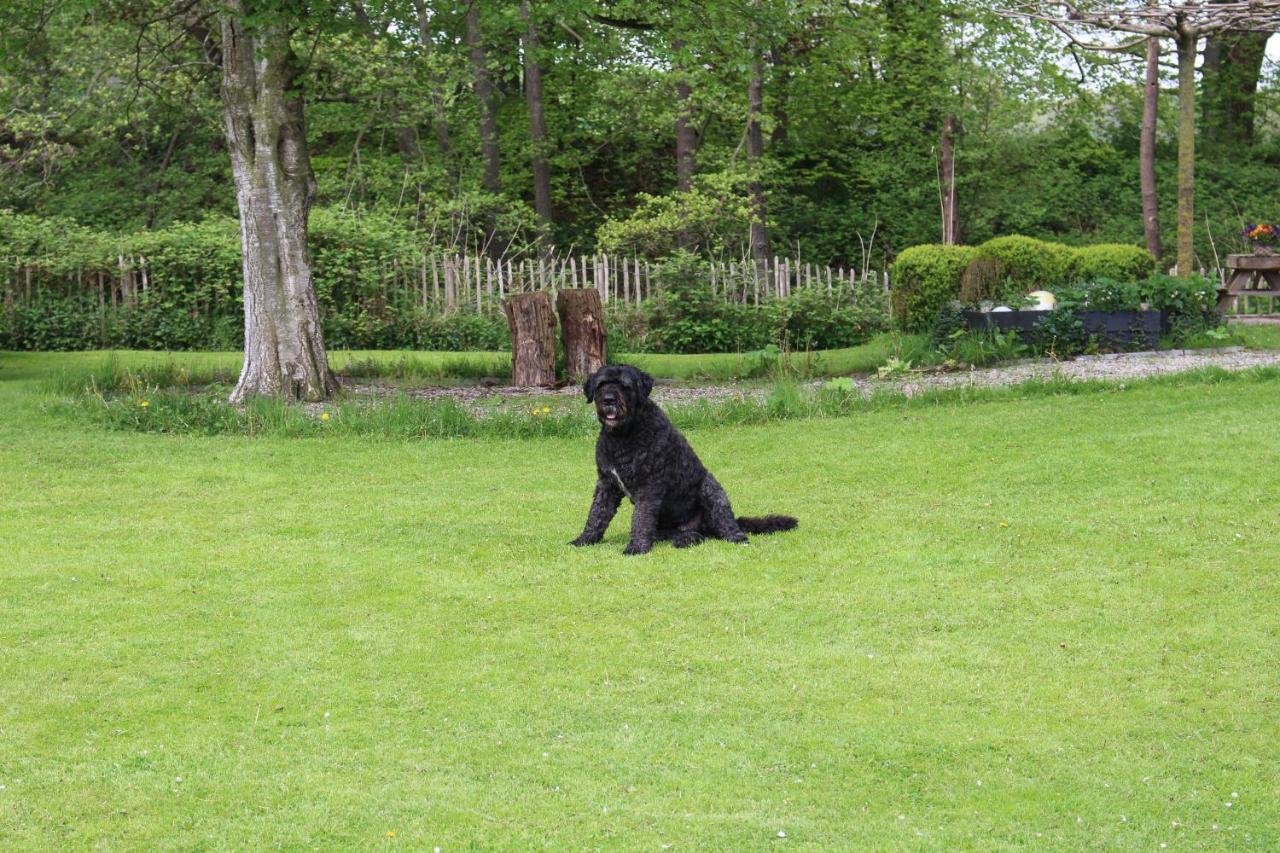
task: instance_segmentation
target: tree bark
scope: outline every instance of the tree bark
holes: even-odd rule
[[[520,0],[520,14],[525,24],[524,49],[524,61],[526,96],[529,117],[531,144],[531,163],[533,176],[535,209],[541,224],[543,250],[548,252],[553,249],[552,237],[553,221],[549,165],[547,160],[548,146],[544,109],[542,68],[538,58],[538,46],[537,31],[529,10],[528,0]]]
[[[219,18],[222,32],[222,93],[226,134],[239,206],[244,282],[245,338],[243,370],[230,399],[235,403],[256,395],[272,395],[294,400],[321,400],[335,393],[339,385],[328,364],[310,267],[306,228],[316,188],[306,145],[303,101],[295,86],[299,71],[288,28],[275,22],[249,28],[242,0],[226,0]]]
[[[1177,272],[1183,276],[1191,274],[1194,263],[1194,249],[1193,245],[1194,225],[1195,133],[1195,70],[1197,35],[1194,31],[1180,31],[1177,40],[1179,75],[1178,155]]]
[[[693,188],[693,179],[696,172],[697,131],[694,126],[692,111],[692,89],[683,63],[679,56],[684,47],[684,40],[675,37],[672,42],[676,75],[676,116],[675,125],[677,193],[689,193]],[[677,245],[684,250],[693,250],[698,242],[693,230],[682,228],[677,231]]]
[[[418,20],[418,41],[429,69],[429,97],[431,102],[432,124],[438,147],[446,159],[452,161],[454,156],[451,142],[442,86],[438,73],[431,65],[435,47],[435,40],[431,31],[431,16],[425,0],[415,0],[415,8]]]
[[[607,334],[599,292],[593,288],[559,290],[556,299],[556,306],[560,321],[566,373],[572,378],[581,379],[594,373],[605,365],[607,357]]]
[[[940,164],[942,227],[942,244],[947,245],[955,245],[959,242],[957,220],[955,182],[954,143],[957,123],[954,115],[948,113],[944,118],[940,143]]]
[[[502,302],[508,322],[512,346],[512,385],[523,387],[555,385],[555,338],[556,320],[547,292],[539,292],[514,294]]]
[[[479,3],[471,2],[465,17],[465,30],[473,76],[473,90],[479,104],[480,112],[479,128],[484,162],[483,187],[489,194],[497,195],[501,193],[499,147],[493,82],[487,66],[487,57],[479,17]],[[497,232],[495,217],[490,213],[486,241],[488,254],[496,261],[504,255],[505,242]]]
[[[1207,36],[1202,65],[1203,101],[1202,138],[1209,144],[1252,145],[1255,134],[1254,118],[1256,94],[1270,33],[1226,30]]]
[[[1144,85],[1144,99],[1140,138],[1140,178],[1145,240],[1148,251],[1160,262],[1162,251],[1155,166],[1155,144],[1158,114],[1160,42],[1158,38],[1152,37],[1146,40],[1146,73]]]
[[[752,62],[748,90],[747,152],[752,176],[748,189],[751,199],[750,247],[753,260],[757,267],[767,273],[769,253],[766,210],[762,176],[763,140],[760,118],[763,112],[763,64],[757,49],[753,44],[754,57]]]

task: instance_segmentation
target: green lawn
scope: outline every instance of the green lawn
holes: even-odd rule
[[[47,375],[83,357],[0,356],[0,848],[501,848],[748,849],[775,846],[869,849],[1123,848],[1274,849],[1280,846],[1280,510],[1280,381],[1263,379],[920,408],[891,406],[844,418],[698,430],[689,437],[744,513],[791,512],[802,519],[799,532],[624,559],[626,508],[599,547],[569,549],[585,516],[593,475],[591,442],[585,439],[413,441],[165,436],[103,431],[47,408]]]

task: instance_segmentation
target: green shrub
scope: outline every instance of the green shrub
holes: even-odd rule
[[[970,261],[962,274],[959,295],[960,302],[967,305],[973,305],[983,301],[993,299],[1002,291],[1006,276],[1004,265],[1000,259],[990,255],[979,255]]]
[[[709,268],[704,260],[687,252],[679,251],[658,266],[657,275],[661,283],[661,289],[649,317],[649,328],[655,351],[667,353],[728,352],[758,350],[770,342],[766,315],[749,306],[718,301],[711,292]]]
[[[1087,280],[1104,278],[1130,282],[1142,281],[1157,272],[1155,258],[1145,249],[1127,244],[1100,244],[1076,249],[1074,275],[1080,280]]]
[[[1015,235],[995,238],[977,247],[977,257],[992,258],[1000,263],[1002,284],[998,291],[988,296],[1012,306],[1026,293],[1036,290],[1051,290],[1068,284],[1076,278],[1076,252],[1069,247],[1032,238]]]
[[[958,298],[962,274],[977,252],[971,247],[943,245],[918,245],[905,250],[898,256],[891,268],[893,318],[901,330],[908,332],[924,332],[929,329],[940,308],[948,302]]]
[[[1139,310],[1142,300],[1139,284],[1131,280],[1117,280],[1109,278],[1098,278],[1081,286],[1085,310],[1102,311],[1133,311]]]
[[[1138,285],[1142,300],[1152,309],[1168,312],[1166,319],[1171,337],[1175,343],[1181,343],[1221,324],[1222,320],[1216,310],[1217,288],[1214,283],[1200,276],[1179,277],[1157,274]]]
[[[847,296],[830,294],[819,286],[802,288],[786,298],[771,300],[767,307],[772,340],[777,345],[796,350],[817,349],[830,349],[853,346],[888,328],[889,322],[883,289],[871,285],[860,290],[850,305]]]

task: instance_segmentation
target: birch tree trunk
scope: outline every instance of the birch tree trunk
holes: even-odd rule
[[[1155,166],[1155,144],[1158,114],[1160,42],[1158,38],[1150,37],[1146,40],[1146,69],[1143,112],[1140,136],[1140,176],[1145,240],[1147,249],[1159,263],[1162,254]]]
[[[220,17],[222,37],[222,93],[226,134],[239,206],[244,284],[245,338],[243,371],[230,398],[234,404],[254,395],[271,395],[293,400],[322,400],[334,394],[339,386],[328,364],[310,268],[306,229],[315,189],[305,138],[303,102],[295,87],[299,71],[287,27],[276,22],[249,27],[243,0],[225,0]]]

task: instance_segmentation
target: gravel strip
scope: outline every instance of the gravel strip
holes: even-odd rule
[[[1257,351],[1236,347],[1207,350],[1177,350],[1083,356],[1070,361],[1028,360],[996,367],[955,372],[917,373],[905,377],[889,379],[851,377],[854,387],[866,396],[889,389],[910,397],[933,391],[961,387],[986,388],[1017,384],[1033,379],[1063,378],[1074,381],[1103,380],[1116,381],[1183,372],[1214,366],[1233,371],[1265,366],[1280,366],[1280,351]],[[408,388],[348,380],[343,386],[346,393],[371,400],[401,393],[418,400],[452,399],[479,412],[493,411],[494,407],[534,401],[583,401],[577,384],[551,389],[475,385]],[[679,405],[703,400],[714,402],[735,398],[765,399],[769,390],[758,385],[728,384],[693,386],[671,384],[660,380],[655,386],[652,397],[662,405]],[[308,407],[318,414],[325,406],[311,403]],[[823,381],[814,381],[809,387],[820,387]]]

